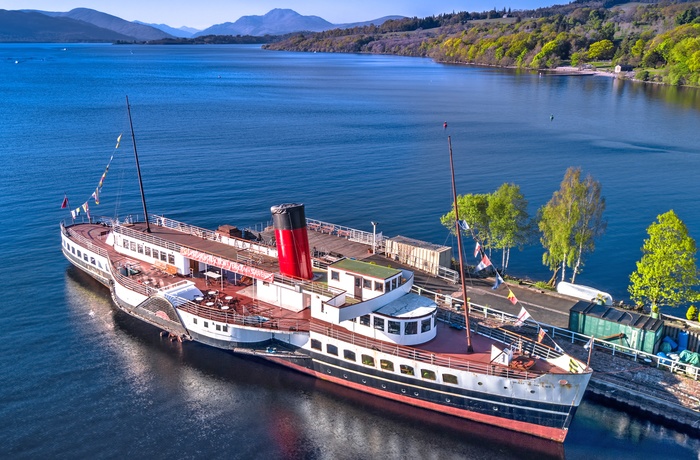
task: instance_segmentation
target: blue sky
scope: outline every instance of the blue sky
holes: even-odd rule
[[[566,4],[571,0],[461,0],[308,0],[122,0],[116,1],[94,0],[1,0],[0,8],[9,10],[28,9],[65,12],[78,7],[85,7],[111,14],[130,21],[135,20],[152,23],[164,23],[174,27],[187,26],[202,29],[225,22],[233,22],[244,15],[262,15],[274,8],[287,8],[292,9],[303,15],[314,15],[319,16],[333,23],[343,23],[364,21],[390,15],[416,16],[421,17],[456,11],[483,11],[495,8],[527,9],[556,4]]]

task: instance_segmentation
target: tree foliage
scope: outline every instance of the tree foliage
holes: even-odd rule
[[[605,201],[601,194],[601,185],[589,175],[581,182],[581,169],[571,167],[567,170],[558,190],[554,193],[550,201],[539,210],[538,226],[541,233],[540,240],[545,250],[543,257],[543,264],[547,265],[553,273],[549,283],[553,286],[561,269],[561,281],[566,280],[566,267],[573,267],[571,281],[574,282],[576,274],[580,272],[585,254],[593,251],[595,239],[601,236],[605,230],[606,224],[602,216],[605,209]]]
[[[498,190],[490,194],[470,194],[458,196],[457,200],[460,219],[464,220],[469,224],[472,234],[482,245],[489,252],[494,249],[503,250],[502,269],[506,270],[509,259],[510,249],[514,247],[522,248],[528,240],[530,232],[530,218],[527,212],[527,201],[520,191],[519,186],[512,184],[503,184]],[[454,208],[440,218],[441,223],[451,231],[455,232],[455,217]]]
[[[574,2],[533,10],[514,11],[460,12],[422,18],[406,18],[387,21],[379,26],[371,25],[313,33],[294,34],[278,42],[267,44],[265,48],[305,51],[358,52],[430,57],[441,62],[447,62],[540,69],[569,64],[580,65],[588,61],[610,60],[612,65],[621,64],[639,67],[638,73],[649,80],[677,85],[700,85],[700,2],[643,2],[633,8],[613,8],[619,0]]]
[[[505,272],[508,266],[510,253],[510,249],[514,247],[522,248],[529,239],[530,219],[527,209],[528,203],[517,185],[504,183],[494,193],[489,196],[487,210],[486,212],[490,222],[489,226],[491,239],[491,244],[494,248],[502,250],[502,266]]]
[[[647,228],[648,238],[644,240],[642,250],[643,256],[636,264],[636,269],[630,276],[630,283],[628,290],[632,300],[641,305],[649,305],[654,310],[661,306],[676,306],[697,299],[697,293],[694,289],[698,284],[698,272],[696,262],[696,244],[685,225],[672,210],[657,216],[657,220]]]

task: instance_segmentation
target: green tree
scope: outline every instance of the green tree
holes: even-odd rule
[[[607,225],[603,217],[605,206],[601,185],[589,175],[582,181],[580,168],[569,167],[566,172],[559,190],[555,192],[549,202],[540,209],[538,223],[541,234],[540,240],[545,250],[543,261],[553,272],[549,284],[554,285],[559,270],[561,270],[561,281],[566,280],[566,267],[573,267],[571,281],[575,283],[575,278],[582,268],[585,255],[595,249],[595,240],[603,234]]]
[[[527,212],[527,202],[517,185],[504,183],[488,199],[487,215],[490,223],[489,231],[493,248],[502,249],[502,260],[501,265],[505,273],[508,266],[511,248],[516,247],[522,248],[528,239],[530,227],[530,218]]]
[[[466,195],[461,195],[457,197],[457,202],[460,218],[468,223],[472,231],[486,248],[490,248],[489,219],[487,211],[490,194],[468,194]],[[455,214],[454,208],[440,218],[441,223],[455,234]]]
[[[690,306],[686,312],[686,319],[690,320],[691,321],[697,321],[698,319],[698,313],[699,315],[698,309],[694,305],[690,305]]]
[[[600,60],[610,59],[613,57],[615,49],[614,50],[614,45],[611,40],[605,39],[591,44],[588,51],[588,58],[591,60]]]
[[[630,283],[628,290],[632,300],[641,305],[650,305],[653,311],[657,311],[659,306],[670,306],[675,307],[683,303],[695,300],[698,294],[692,289],[699,284],[696,260],[696,244],[693,238],[689,236],[688,229],[671,209],[666,213],[657,216],[657,220],[648,227],[647,232],[649,237],[645,239],[642,249],[643,256],[636,264],[636,269],[630,276]]]
[[[573,268],[573,272],[571,282],[574,283],[576,275],[580,272],[583,265],[584,254],[593,252],[595,248],[595,240],[599,238],[605,231],[607,224],[603,217],[606,205],[605,199],[602,195],[602,188],[600,183],[588,175],[583,182],[577,189],[578,193],[576,197],[579,201],[578,209],[580,214],[578,223],[574,230],[574,240],[577,250],[576,262]],[[575,173],[580,180],[580,169],[576,169]]]
[[[576,253],[573,236],[579,217],[579,203],[576,197],[577,180],[574,176],[575,168],[568,168],[559,190],[555,192],[549,202],[539,209],[538,224],[541,235],[540,240],[545,250],[543,257],[543,264],[547,265],[553,273],[549,283],[553,287],[560,269],[562,273],[561,280],[565,280],[565,270],[567,266],[572,266]]]

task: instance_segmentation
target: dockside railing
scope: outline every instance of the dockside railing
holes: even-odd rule
[[[669,358],[664,358],[625,346],[613,343],[572,331],[568,329],[544,323],[540,323],[530,320],[526,320],[523,327],[531,327],[535,333],[538,327],[543,327],[552,338],[560,337],[573,344],[577,343],[583,345],[593,339],[593,346],[610,352],[612,356],[622,355],[636,362],[640,361],[658,368],[666,369],[672,372],[682,372],[695,380],[700,380],[700,368],[692,365],[674,361]],[[457,299],[448,295],[439,293],[414,285],[412,291],[419,294],[433,298],[442,311],[460,313],[453,316],[457,322],[464,319],[462,315],[456,307],[462,308],[464,302],[462,298]],[[517,316],[487,306],[484,306],[470,302],[470,314],[474,316],[482,316],[486,318],[493,318],[506,323],[516,323]],[[543,357],[544,350],[539,350],[535,355]]]

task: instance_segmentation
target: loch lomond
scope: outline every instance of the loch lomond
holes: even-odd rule
[[[637,84],[604,77],[541,77],[537,74],[443,65],[428,60],[385,56],[266,52],[255,46],[138,46],[33,44],[0,46],[2,146],[2,250],[10,285],[2,308],[6,326],[2,348],[2,419],[14,421],[0,433],[0,451],[12,458],[145,455],[228,458],[397,458],[418,457],[523,458],[523,450],[503,433],[447,416],[437,417],[319,382],[306,376],[190,343],[181,344],[162,339],[156,332],[114,309],[109,292],[71,266],[61,256],[57,221],[70,218],[69,210],[88,200],[113,153],[114,159],[93,215],[123,216],[139,212],[140,198],[128,142],[113,150],[118,135],[130,130],[124,116],[124,95],[131,99],[149,211],[205,228],[215,228],[222,223],[253,226],[269,220],[270,203],[305,202],[308,217],[370,231],[374,220],[385,236],[400,235],[452,246],[454,242],[438,220],[451,206],[446,135],[452,136],[459,194],[492,192],[504,182],[519,184],[533,213],[552,196],[569,166],[580,166],[602,183],[608,227],[577,280],[625,299],[628,276],[638,259],[646,228],[659,214],[673,208],[697,240],[700,230],[696,181],[700,152],[695,138],[700,112],[697,91]],[[548,453],[555,458],[697,458],[699,440],[584,398],[561,449]],[[511,254],[510,273],[535,279],[550,277],[541,260],[542,249],[536,245]],[[59,209],[65,193],[70,209]]]

